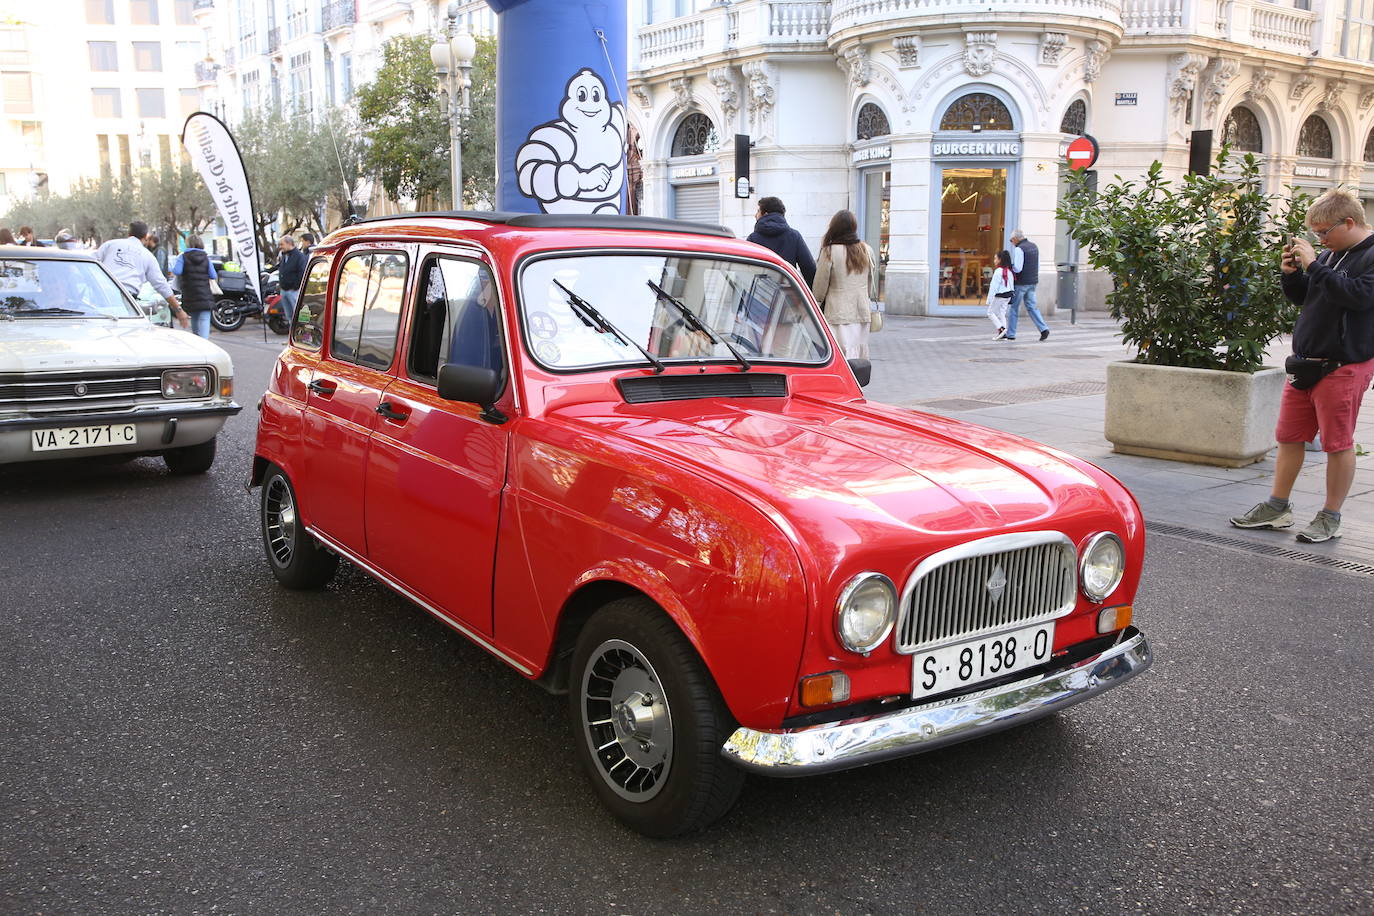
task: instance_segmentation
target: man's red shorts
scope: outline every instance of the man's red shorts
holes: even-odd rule
[[[1348,450],[1354,446],[1354,429],[1364,394],[1374,378],[1374,359],[1363,362],[1345,365],[1329,374],[1309,390],[1297,390],[1285,381],[1276,431],[1276,440],[1281,443],[1309,442],[1320,432],[1322,450],[1329,453]]]

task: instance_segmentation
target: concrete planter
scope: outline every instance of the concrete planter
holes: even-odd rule
[[[1116,452],[1237,468],[1262,459],[1275,444],[1274,433],[1285,376],[1280,368],[1266,367],[1253,374],[1212,370],[1149,365],[1132,362],[1119,362],[1108,364],[1105,427],[1105,435]]]

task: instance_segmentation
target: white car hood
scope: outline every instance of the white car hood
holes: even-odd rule
[[[191,333],[154,326],[145,319],[63,318],[32,318],[0,322],[0,374],[55,372],[95,368],[113,368],[162,367],[195,364],[214,366],[221,376],[232,375],[231,359],[222,348]]]

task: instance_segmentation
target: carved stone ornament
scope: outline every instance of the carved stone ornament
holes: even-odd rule
[[[1358,103],[1359,112],[1364,112],[1374,105],[1374,88],[1365,88],[1361,93]]]
[[[631,92],[643,111],[648,112],[652,109],[652,97],[649,91],[647,84],[640,83],[630,86]]]
[[[693,96],[691,87],[694,78],[690,76],[673,78],[669,82],[670,89],[673,93],[675,102],[680,109],[686,110],[693,108]]]
[[[856,45],[844,51],[840,65],[843,70],[847,71],[851,83],[855,86],[861,88],[867,85],[871,78],[871,68],[868,49],[862,45]]]
[[[1039,63],[1045,66],[1053,66],[1058,64],[1067,44],[1068,34],[1060,32],[1044,32],[1041,37]]]
[[[1084,77],[1085,82],[1093,82],[1100,75],[1102,67],[1108,55],[1108,47],[1105,42],[1096,39],[1088,41],[1085,48]]]
[[[1206,57],[1196,54],[1183,53],[1175,55],[1171,58],[1171,75],[1169,83],[1169,91],[1172,112],[1177,116],[1183,115],[1187,106],[1191,101],[1197,85],[1198,74],[1207,61]]]
[[[732,68],[728,66],[721,66],[709,70],[707,76],[711,84],[715,87],[722,111],[728,122],[733,122],[740,110],[741,101],[738,81]]]
[[[969,75],[977,77],[986,75],[992,70],[996,52],[997,32],[971,32],[966,34],[966,47],[964,53],[964,66]]]
[[[893,40],[893,44],[899,56],[899,67],[903,69],[915,68],[919,66],[919,54],[921,43],[921,39],[919,35],[898,36]]]
[[[1235,60],[1217,57],[1212,60],[1203,75],[1203,95],[1206,117],[1209,121],[1214,119],[1217,110],[1230,84],[1239,73],[1241,64]]]
[[[771,67],[766,61],[755,60],[744,64],[742,70],[747,83],[747,102],[752,130],[758,137],[771,137],[775,90],[770,83]]]
[[[1309,73],[1302,73],[1295,78],[1290,89],[1290,99],[1296,101],[1300,101],[1307,93],[1311,89],[1315,82],[1315,78]]]
[[[1325,111],[1334,111],[1340,107],[1341,97],[1350,84],[1346,80],[1337,78],[1328,81],[1322,98],[1317,105],[1318,109]]]
[[[1259,67],[1252,75],[1251,82],[1243,94],[1248,101],[1258,101],[1268,96],[1271,82],[1276,74],[1274,70],[1266,67]]]

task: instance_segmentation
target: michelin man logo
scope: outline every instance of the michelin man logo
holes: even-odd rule
[[[560,118],[534,128],[516,154],[517,185],[521,194],[538,200],[545,213],[567,213],[620,212],[620,200],[625,178],[625,147],[626,121],[622,104],[609,102],[604,82],[593,70],[583,68],[568,81],[560,108]]]

